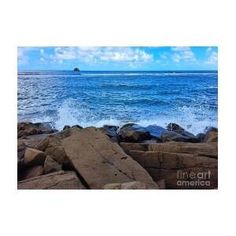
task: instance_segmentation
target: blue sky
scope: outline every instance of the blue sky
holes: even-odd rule
[[[74,67],[78,67],[82,70],[147,70],[217,70],[218,51],[217,47],[206,46],[208,47],[18,47],[18,71],[37,70],[73,70]]]

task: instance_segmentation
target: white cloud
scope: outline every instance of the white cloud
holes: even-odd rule
[[[18,47],[17,54],[18,65],[19,64],[26,64],[28,62],[28,58],[27,54],[28,48],[24,47]]]
[[[206,64],[215,65],[217,65],[218,61],[218,55],[217,51],[209,50],[211,51],[207,50],[209,51],[206,53],[208,53],[208,57],[206,61]]]
[[[54,59],[57,60],[70,60],[77,59],[88,63],[105,62],[125,62],[134,64],[137,63],[142,63],[149,62],[153,60],[153,55],[146,52],[144,50],[130,47],[58,47],[54,49]]]
[[[196,62],[197,60],[194,53],[193,52],[190,47],[172,47],[171,50],[173,52],[172,56],[172,60],[177,63],[182,62]]]

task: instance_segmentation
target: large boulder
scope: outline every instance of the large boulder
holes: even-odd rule
[[[46,157],[45,153],[39,150],[30,148],[26,148],[24,156],[24,165],[27,166],[43,165]]]
[[[145,130],[149,132],[151,135],[151,136],[155,138],[159,141],[161,141],[161,137],[162,133],[166,131],[166,129],[160,126],[154,125],[150,125],[146,127],[145,126]]]
[[[139,142],[145,140],[151,139],[152,137],[150,133],[143,127],[140,126],[136,124],[131,123],[133,124],[127,124],[120,128],[118,132],[119,138],[120,136],[121,141],[130,142]]]
[[[52,133],[58,131],[54,129],[51,124],[47,122],[43,123],[38,123],[24,122],[20,122],[22,123],[18,123],[18,138],[25,137],[30,135],[43,134],[47,134]]]
[[[18,189],[85,189],[84,185],[81,182],[77,176],[75,172],[69,171],[57,171],[59,172],[55,172],[45,175],[43,175],[36,177],[24,180],[18,182]]]
[[[49,135],[46,139],[42,140],[37,146],[37,150],[38,149],[44,152],[58,163],[63,166],[70,169],[70,165],[71,166],[68,158],[62,145],[62,140],[67,137],[71,135],[71,131],[74,130],[80,130],[80,128],[75,127],[73,128],[69,128],[57,133]]]
[[[161,134],[161,138],[163,142],[169,141],[184,142],[191,142],[195,143],[200,142],[199,138],[197,137],[193,134],[187,131],[183,128],[177,124],[173,123],[169,123],[167,126],[167,131],[166,131]]]
[[[106,125],[105,125],[101,128],[100,129],[101,131],[109,137],[110,137],[112,141],[118,142],[119,141],[119,137],[117,131],[119,127],[118,126]]]
[[[102,187],[105,189],[157,189],[159,188],[158,185],[154,184],[153,186],[153,184],[149,184],[137,181],[132,181],[134,182],[120,183],[115,183],[107,184]]]
[[[136,151],[134,150],[129,152],[132,158],[137,161],[146,169],[156,182],[164,179],[166,187],[171,189],[180,188],[186,188],[190,189],[201,188],[206,189],[213,188],[217,188],[218,183],[217,179],[217,159],[211,158],[204,156],[199,156],[194,154],[178,153],[172,153],[156,151]]]
[[[140,165],[124,152],[118,144],[113,142],[102,132],[98,129],[92,127],[80,130],[76,129],[71,130],[71,134],[62,140],[62,145],[65,151],[66,155],[76,171],[84,180],[89,187],[95,189],[102,189],[105,184],[112,183],[123,183],[135,181],[139,181],[148,184],[156,185],[149,174]]]

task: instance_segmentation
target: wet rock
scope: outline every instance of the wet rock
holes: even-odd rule
[[[26,148],[24,156],[24,165],[28,166],[43,165],[46,157],[45,153],[39,150],[30,148]]]
[[[63,130],[69,129],[72,128],[68,125],[65,125],[63,128]]]
[[[79,125],[73,125],[72,128],[84,129],[83,128],[83,127]]]
[[[161,136],[162,143],[163,142],[167,142],[171,141],[180,142],[190,142],[195,143],[199,142],[199,139],[197,137],[193,136],[189,135],[191,136],[183,135],[179,134],[173,131],[164,131]]]
[[[210,143],[211,142],[217,142],[218,140],[218,131],[214,130],[210,129],[212,130],[207,131],[204,139],[204,142]]]
[[[196,138],[201,142],[203,142],[205,138],[205,134],[204,133],[200,133],[196,135]]]
[[[191,142],[196,143],[201,141],[193,134],[187,131],[183,128],[177,124],[173,123],[169,123],[167,126],[167,131],[162,133],[161,138],[164,142],[167,141],[174,141],[179,142],[177,141],[184,142]]]
[[[127,124],[120,128],[120,129],[118,132],[119,138],[120,136],[121,141],[128,142],[138,142],[146,140],[153,138],[152,137],[148,131],[145,128],[135,124]]]
[[[18,189],[83,189],[85,188],[78,177],[77,176],[75,172],[69,171],[57,171],[59,172],[54,172],[46,175],[42,175],[37,177],[32,178],[21,181],[18,182]]]
[[[65,125],[63,128],[63,130],[66,130],[71,128],[75,128],[82,129],[83,127],[79,125],[72,125],[74,126]]]
[[[100,129],[101,131],[109,137],[112,138],[110,139],[116,142],[119,142],[119,137],[117,131],[119,127],[117,126],[105,125],[101,128]]]
[[[146,127],[145,126],[145,130],[149,132],[153,137],[157,138],[157,140],[161,141],[161,138],[160,140],[162,133],[166,131],[167,130],[162,127],[155,125],[150,125]]]

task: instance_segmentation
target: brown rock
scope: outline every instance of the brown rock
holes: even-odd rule
[[[23,138],[18,139],[18,142],[24,142],[24,144],[28,147],[37,149],[38,144],[48,136],[50,134],[35,134],[37,135],[33,135],[27,136]]]
[[[17,149],[18,161],[22,160],[24,157],[25,150],[27,146],[26,145],[24,141],[19,139],[18,140],[17,145]]]
[[[207,131],[205,138],[204,137],[204,142],[210,143],[211,142],[217,142],[218,140],[218,131],[213,130],[208,132]]]
[[[218,150],[217,143],[195,143],[175,142],[169,142],[167,143],[163,143],[149,144],[148,146],[148,150],[151,151],[156,151],[174,153],[185,153],[194,154],[202,156],[206,156],[210,157],[217,158],[218,152]]]
[[[216,159],[203,156],[198,156],[193,154],[177,153],[169,153],[165,152],[149,151],[144,152],[142,151],[136,151],[132,150],[134,151],[130,151],[130,155],[137,161],[145,168],[171,169],[180,169],[196,167],[204,167],[217,168],[217,161]]]
[[[64,150],[62,143],[63,138],[64,138],[70,135],[71,129],[72,128],[68,129],[67,129],[59,133],[52,135],[50,135],[45,139],[38,144],[37,148],[40,150],[45,152],[45,154],[50,156],[57,162],[62,165],[68,165],[68,159]],[[78,128],[73,128],[76,129]]]
[[[70,136],[62,140],[62,146],[63,146],[67,156],[77,172],[82,176],[90,188],[94,188],[96,189],[103,188],[104,185],[110,183],[122,183],[134,181],[138,181],[146,183],[155,185],[155,183],[150,176],[139,164],[126,154],[124,152],[119,145],[113,142],[104,134],[98,129],[93,128],[88,128],[80,130],[73,130]]]
[[[26,179],[35,177],[39,176],[43,174],[43,166],[39,165],[35,166],[33,166],[25,170],[23,179]]]
[[[51,133],[57,131],[51,128],[49,123],[38,123],[24,122],[20,122],[22,123],[18,123],[18,138],[23,137],[25,137],[31,135]]]
[[[178,153],[171,153],[156,151],[130,151],[130,155],[144,167],[149,173],[153,178],[157,182],[164,178],[167,188],[216,188],[218,183],[217,182],[217,159],[211,158],[204,156],[199,156],[194,154]],[[198,182],[202,180],[198,175],[205,175],[210,178],[204,180],[207,185],[209,180],[210,186],[206,185],[203,186],[195,183],[192,185],[178,185],[179,181],[185,182],[188,184],[193,180]],[[191,175],[195,176],[192,180]],[[210,172],[210,175],[207,173]],[[184,173],[183,175],[180,173]]]
[[[47,174],[51,172],[61,171],[60,170],[62,169],[62,165],[60,164],[51,157],[52,156],[47,156],[44,163],[44,173]]]
[[[68,172],[62,171],[57,171],[59,172],[55,172],[45,175],[43,175],[29,179],[28,179],[18,182],[18,189],[83,189],[85,188],[76,175],[75,172],[69,171]]]
[[[115,183],[107,184],[102,187],[105,189],[158,189],[158,186],[155,184],[149,184],[137,181],[132,181],[134,182],[120,183]]]
[[[28,148],[26,148],[24,156],[24,163],[27,167],[28,166],[43,165],[46,157],[45,153],[36,149]]]
[[[131,143],[121,142],[120,145],[127,154],[129,155],[129,151],[131,150],[135,150],[146,151],[148,150],[148,144],[144,143]]]

